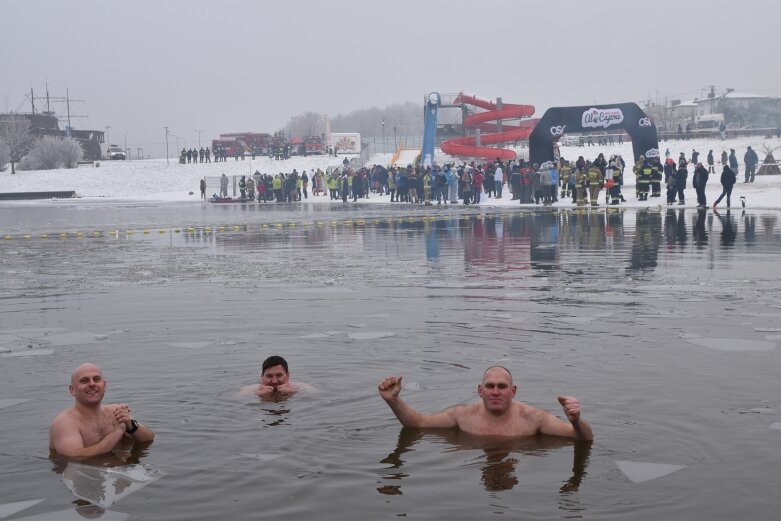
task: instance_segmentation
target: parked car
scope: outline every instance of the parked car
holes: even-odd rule
[[[125,160],[126,158],[124,150],[121,148],[113,145],[108,147],[106,154],[106,158],[110,160]]]

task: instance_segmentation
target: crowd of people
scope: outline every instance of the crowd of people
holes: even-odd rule
[[[581,155],[574,162],[562,158],[540,164],[514,160],[504,161],[498,158],[490,162],[423,166],[387,166],[376,165],[352,168],[348,161],[340,168],[317,169],[308,175],[306,171],[263,175],[257,169],[252,176],[242,176],[238,184],[241,201],[275,202],[284,203],[300,201],[309,197],[328,196],[330,200],[353,201],[369,198],[370,194],[389,195],[392,203],[452,204],[475,205],[492,198],[500,199],[506,196],[522,204],[549,206],[566,199],[576,206],[599,207],[604,189],[604,205],[617,205],[627,201],[623,192],[626,163],[621,155],[613,155],[608,158],[600,152],[594,160],[587,160]],[[705,190],[710,174],[714,174],[716,163],[713,150],[709,150],[704,164],[694,148],[688,158],[683,151],[676,162],[667,148],[663,158],[640,156],[631,167],[635,178],[635,197],[639,202],[661,197],[663,182],[666,188],[667,204],[685,204],[685,193],[692,168],[691,185],[697,195],[698,208],[707,208]],[[730,154],[723,150],[721,157],[723,194],[727,199],[727,206],[731,206],[731,192],[738,175],[739,165],[735,149],[730,149]],[[759,159],[755,151],[749,146],[743,158],[745,184],[754,182]],[[228,197],[228,178],[224,173],[221,179],[220,198]],[[201,181],[201,197],[206,200],[205,180]]]

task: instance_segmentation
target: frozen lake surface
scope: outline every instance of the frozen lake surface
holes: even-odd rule
[[[383,205],[216,205],[84,201],[62,205],[0,206],[7,240],[0,241],[0,417],[3,423],[0,487],[9,517],[51,520],[96,515],[97,505],[111,506],[104,519],[206,520],[263,517],[282,519],[479,519],[500,515],[529,519],[769,519],[776,516],[776,491],[781,487],[780,412],[781,279],[777,266],[781,245],[777,211],[698,212],[692,209],[604,211],[432,208]],[[376,385],[387,374],[404,375],[406,401],[426,413],[474,399],[483,370],[494,363],[513,370],[520,399],[560,415],[557,394],[578,396],[596,434],[593,446],[554,439],[484,440],[447,432],[403,430],[377,394]],[[94,473],[48,458],[48,423],[73,401],[66,388],[71,370],[88,359],[102,366],[108,381],[107,400],[130,403],[135,416],[158,432],[151,447],[122,451],[101,463],[145,470],[156,479],[127,479],[131,492],[116,490],[89,503],[73,478]],[[288,358],[292,377],[316,388],[279,403],[237,396],[239,388],[257,381],[261,360],[274,353]],[[125,470],[104,473],[116,480]]]

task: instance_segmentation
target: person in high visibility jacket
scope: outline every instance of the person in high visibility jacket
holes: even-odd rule
[[[604,178],[600,169],[597,165],[591,165],[588,170],[587,174],[589,193],[591,207],[599,206],[599,194],[604,185]]]

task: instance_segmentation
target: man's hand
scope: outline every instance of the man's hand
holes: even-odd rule
[[[576,398],[568,396],[558,396],[558,400],[562,407],[567,418],[573,425],[577,425],[580,421],[580,402]]]
[[[117,404],[113,412],[114,418],[120,426],[122,426],[123,430],[126,431],[132,428],[131,422],[132,418],[129,408],[127,404]]]
[[[378,385],[378,389],[381,396],[386,402],[395,401],[399,396],[401,389],[402,376],[388,376]]]
[[[296,388],[288,383],[284,383],[274,388],[276,393],[285,396],[289,396],[295,394]]]

